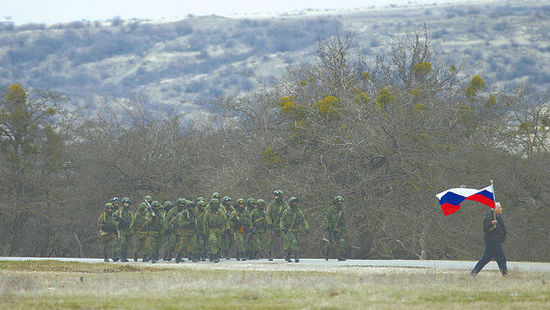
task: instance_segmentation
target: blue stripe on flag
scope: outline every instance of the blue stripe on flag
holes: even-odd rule
[[[494,201],[494,194],[487,190],[484,190],[478,193],[475,194],[479,195],[482,195]]]
[[[456,206],[458,206],[461,202],[465,200],[465,197],[454,193],[452,192],[448,192],[440,198],[440,205],[442,205],[446,203]]]

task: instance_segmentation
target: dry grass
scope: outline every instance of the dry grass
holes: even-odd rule
[[[484,272],[473,279],[463,271],[443,272],[424,269],[361,268],[345,269],[341,272],[304,270],[299,269],[270,271],[268,267],[252,270],[238,270],[237,264],[208,264],[152,265],[92,264],[49,262],[22,262],[18,263],[0,263],[0,309],[154,309],[235,309],[360,309],[364,308],[385,309],[455,309],[486,308],[511,309],[550,309],[550,290],[547,284],[550,280],[550,274],[513,273],[507,278],[503,278],[496,272]]]

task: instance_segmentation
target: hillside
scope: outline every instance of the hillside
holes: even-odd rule
[[[505,1],[498,3],[399,7],[325,13],[256,18],[190,17],[178,21],[162,22],[114,19],[107,22],[93,22],[83,21],[54,25],[31,24],[16,26],[10,23],[0,23],[0,86],[17,82],[28,87],[52,89],[68,94],[72,98],[71,105],[93,110],[102,102],[140,98],[153,111],[169,111],[190,112],[197,109],[198,103],[268,85],[281,76],[289,65],[304,62],[316,49],[319,38],[335,32],[350,32],[355,38],[354,47],[368,58],[387,48],[401,35],[414,33],[426,24],[436,49],[453,63],[466,63],[472,72],[482,74],[490,86],[511,87],[527,83],[540,90],[546,90],[550,82],[550,5],[535,1]]]

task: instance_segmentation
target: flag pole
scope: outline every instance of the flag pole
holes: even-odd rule
[[[496,196],[494,188],[493,180],[491,179],[490,181],[493,188],[493,199],[495,203],[495,208],[496,206]]]
[[[493,198],[494,202],[493,213],[493,220],[497,221],[496,220],[496,196],[494,186],[492,178],[490,181],[493,188]],[[497,228],[496,227],[496,222],[493,226],[493,229]]]

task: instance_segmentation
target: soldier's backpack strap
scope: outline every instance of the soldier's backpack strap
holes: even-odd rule
[[[292,229],[295,223],[295,221],[297,217],[299,211],[298,211],[296,212],[295,213],[293,219],[293,220],[289,229],[290,230]]]

